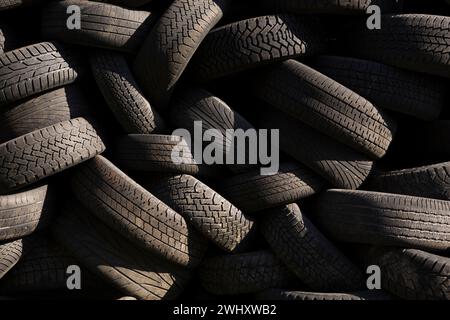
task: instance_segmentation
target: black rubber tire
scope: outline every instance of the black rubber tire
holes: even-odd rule
[[[255,293],[270,288],[288,286],[296,283],[295,277],[285,268],[271,252],[267,251],[259,251],[241,254],[217,256],[210,258],[204,260],[199,270],[199,274],[202,286],[209,292],[218,295],[230,295]]]
[[[108,3],[124,7],[129,7],[134,8],[142,6],[153,1],[154,0],[95,0],[96,3],[97,2],[101,2]],[[90,0],[93,1],[95,1],[94,0]]]
[[[273,209],[266,213],[262,222],[261,231],[265,238],[276,255],[300,280],[310,288],[316,291],[333,292],[350,292],[360,290],[364,288],[364,280],[362,271],[355,265],[328,240],[301,212],[297,204],[292,204],[275,209]]]
[[[224,8],[228,0],[175,0],[161,17],[146,39],[135,60],[133,70],[135,75],[152,104],[157,108],[164,108],[169,102],[175,86],[198,47],[208,33],[219,21],[222,17]]]
[[[402,247],[429,250],[448,250],[450,246],[450,202],[446,201],[408,196],[374,192],[360,191],[330,190],[318,197],[316,201],[316,211],[317,221],[330,236],[337,240],[345,242]]]
[[[379,265],[382,273],[382,287],[390,292],[403,299],[416,300],[450,300],[450,258],[436,255],[419,250],[409,249],[381,249],[376,254],[371,257],[371,263]]]
[[[409,115],[424,120],[431,121],[438,118],[444,103],[444,86],[436,79],[423,75],[401,70],[394,67],[371,61],[344,57],[330,56],[321,56],[315,61],[314,66],[317,70],[356,92],[375,104],[376,106]]]
[[[445,77],[450,77],[450,60],[449,37],[448,30],[450,22],[450,17],[419,14],[403,14],[401,15],[382,15],[381,22],[382,28],[379,30],[368,30],[364,21],[364,25],[352,25],[352,29],[347,33],[349,44],[351,41],[351,50],[360,56],[402,68],[408,69],[414,71],[432,74]]]
[[[75,85],[69,85],[27,100],[12,107],[3,112],[0,118],[0,142],[4,142],[37,130],[74,118],[88,116],[91,112],[88,107],[88,104],[83,93],[79,87]]]
[[[319,40],[311,30],[319,29],[311,25],[312,21],[290,15],[268,15],[235,22],[218,28],[211,31],[202,43],[194,57],[191,70],[194,78],[200,81],[207,81],[263,65],[301,56],[310,56],[318,53],[322,46]]]
[[[108,4],[81,0],[65,0],[67,1],[54,2],[47,5],[43,11],[42,20],[42,33],[44,37],[78,45],[90,46],[120,51],[130,53],[136,53],[150,31],[154,23],[155,18],[150,12],[129,10],[121,7]],[[67,13],[67,8],[72,5],[77,5],[80,9],[81,28],[70,30],[67,26],[67,20],[69,16]]]
[[[132,134],[149,134],[155,132],[162,131],[165,125],[163,120],[159,115],[151,106],[147,100],[143,95],[134,78],[124,56],[118,53],[103,51],[97,51],[91,54],[90,63],[92,70],[98,86],[111,110],[126,132]]]
[[[15,239],[21,238],[48,226],[52,220],[55,209],[55,196],[53,188],[45,185],[16,194],[0,196],[0,241]]]
[[[42,42],[0,54],[0,107],[34,95],[72,83],[76,80],[81,69],[75,56],[69,53],[58,44],[47,42]]]
[[[251,124],[238,113],[230,108],[224,101],[203,89],[197,88],[193,88],[190,90],[185,90],[181,92],[175,97],[171,106],[170,117],[173,124],[179,128],[185,128],[190,132],[191,136],[195,136],[195,121],[202,121],[202,132],[211,129],[219,130],[223,137],[222,141],[216,139],[212,142],[205,143],[205,145],[213,145],[223,150],[225,159],[227,153],[233,146],[231,139],[227,139],[226,129],[241,129],[245,131],[255,128]],[[228,164],[227,166],[232,172],[239,173],[248,171],[257,167],[257,165],[248,163],[250,153],[246,144],[246,164],[238,164],[234,161],[235,164]],[[238,155],[237,146],[234,147],[234,155]]]
[[[4,143],[0,145],[0,192],[9,192],[26,186],[53,175],[83,162],[99,154],[105,150],[105,146],[93,127],[83,118],[71,119],[27,134]]]
[[[29,6],[33,4],[39,3],[42,1],[40,0],[0,0],[0,11],[14,9],[16,8]]]
[[[275,10],[278,12],[290,12],[299,14],[308,13],[333,14],[355,14],[362,15],[366,14],[367,9],[370,5],[375,4],[381,7],[383,13],[394,12],[401,10],[402,6],[403,0],[347,0],[344,1],[340,0],[262,0],[261,5],[269,9]]]
[[[97,156],[92,160],[81,166],[77,167],[72,178],[72,189],[79,200],[99,218],[105,223],[138,245],[156,254],[181,265],[191,267],[199,264],[206,248],[205,240],[197,234],[197,232],[188,225],[183,217],[165,204],[126,175],[105,158],[101,156]]]
[[[255,297],[259,300],[271,300],[280,301],[284,300],[291,301],[339,301],[362,300],[392,300],[387,294],[377,291],[366,291],[351,293],[322,293],[316,292],[294,291],[290,291],[279,289],[271,289],[260,293]]]
[[[0,280],[15,266],[22,256],[23,248],[23,243],[21,239],[14,241],[0,244]]]
[[[325,187],[326,183],[320,176],[299,164],[292,162],[280,164],[278,172],[274,175],[261,175],[259,170],[254,171],[225,179],[218,182],[218,190],[235,205],[246,213],[258,211],[265,209],[276,207],[295,202],[301,199],[311,196]]]
[[[5,38],[1,28],[0,29],[0,54],[4,52],[5,42]]]
[[[158,135],[152,134],[150,135],[128,135],[120,137],[116,142],[115,158],[122,168],[132,171],[144,171],[170,173],[182,173],[203,176],[217,176],[220,172],[217,166],[210,166],[203,164],[198,164],[194,158],[193,151],[189,146],[188,142],[179,136],[167,135]],[[179,150],[183,158],[180,164],[175,163],[172,159],[172,153]]]
[[[209,240],[222,249],[228,252],[234,252],[240,249],[241,245],[246,243],[250,237],[254,234],[256,227],[253,220],[246,217],[243,213],[224,198],[218,193],[197,179],[189,175],[178,175],[161,177],[154,181],[145,185],[149,191],[179,213],[193,226]]]
[[[279,129],[281,150],[288,154],[314,171],[325,179],[335,187],[346,189],[356,189],[364,182],[371,172],[373,167],[374,163],[366,157],[320,133],[278,111],[269,108],[265,108],[260,111],[259,127],[273,129]]]
[[[435,199],[450,200],[450,162],[449,162],[409,169],[379,173],[372,175],[363,188],[368,190],[391,193],[415,196]]]
[[[287,60],[277,65],[269,67],[257,75],[251,86],[253,94],[271,105],[285,112],[308,125],[342,143],[375,159],[379,159],[384,156],[393,138],[396,127],[395,122],[364,98],[333,80],[309,67],[295,60]]]
[[[57,221],[53,228],[53,232],[57,239],[78,259],[91,271],[99,276],[107,282],[120,290],[125,294],[140,299],[151,300],[174,299],[180,294],[189,278],[189,271],[171,264],[164,260],[144,252],[115,232],[107,227],[84,208],[77,203],[73,203],[71,209],[66,209],[64,213]]]

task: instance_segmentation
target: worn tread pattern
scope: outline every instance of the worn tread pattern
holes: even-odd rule
[[[154,0],[95,0],[95,2],[101,2],[108,3],[125,7],[129,7],[134,8],[139,7],[146,4]]]
[[[104,151],[105,147],[101,139],[97,134],[94,128],[83,118],[71,119],[27,134],[4,143],[0,145],[0,192],[11,191],[28,185],[72,167],[89,159]]]
[[[55,210],[54,205],[55,198],[53,188],[46,185],[15,194],[0,196],[0,241],[15,239],[24,237],[36,231],[47,227],[51,221]]]
[[[331,56],[321,56],[315,60],[314,68],[364,97],[379,107],[409,115],[424,120],[431,121],[438,118],[444,103],[444,88],[440,82],[433,78],[427,76],[406,71],[373,61],[345,57]]]
[[[384,172],[378,172],[370,177],[366,184],[364,185],[364,189],[368,190],[391,193],[415,196],[429,198],[445,200],[450,200],[450,162],[446,162],[433,165],[401,170]]]
[[[37,130],[65,121],[78,117],[89,116],[91,112],[88,107],[87,101],[80,88],[76,85],[69,85],[62,88],[57,89],[29,99],[10,108],[3,112],[0,118],[0,142],[4,142]]]
[[[134,78],[124,56],[118,53],[103,51],[96,51],[90,55],[90,64],[98,86],[111,110],[126,132],[132,134],[148,134],[160,131],[164,129],[164,121],[154,109],[143,95]]]
[[[279,289],[271,289],[260,293],[255,297],[259,300],[270,300],[281,301],[285,300],[290,301],[340,301],[363,300],[391,300],[392,298],[388,295],[382,292],[375,291],[366,291],[351,293],[321,293],[317,292],[295,291],[291,291]]]
[[[360,154],[299,122],[271,108],[263,108],[260,113],[259,127],[274,129],[279,129],[280,141],[280,149],[308,167],[321,176],[334,186],[345,189],[357,189],[367,178],[373,169],[374,163],[365,156]]]
[[[23,243],[21,239],[14,241],[5,243],[0,245],[0,280],[15,266],[22,256],[23,248]]]
[[[326,186],[326,182],[318,175],[307,168],[295,162],[287,162],[280,165],[277,173],[273,175],[263,175],[257,170],[227,178],[218,182],[218,190],[230,201],[244,212],[253,212],[289,204],[310,196],[321,190]]]
[[[108,283],[116,287],[125,294],[139,299],[150,300],[175,299],[182,291],[190,277],[189,272],[158,257],[150,255],[136,247],[114,231],[110,229],[78,203],[74,203],[70,209],[66,208],[63,215],[59,218],[53,228],[53,232],[57,239],[78,259],[91,271],[98,275]]]
[[[13,9],[21,7],[29,6],[33,4],[41,2],[41,0],[0,0],[0,11]]]
[[[297,204],[291,204],[279,208],[273,209],[266,213],[262,222],[261,229],[263,235],[276,255],[292,272],[298,276],[300,280],[314,290],[328,292],[349,292],[361,290],[364,286],[364,281],[362,272],[324,236],[321,233],[301,212]]]
[[[148,135],[141,135],[134,134],[121,137],[117,139],[115,151],[115,158],[122,168],[132,171],[175,173],[182,173],[203,176],[215,176],[220,172],[216,167],[198,163],[194,158],[193,151],[190,147],[188,141],[184,140],[182,136],[152,134]],[[177,162],[172,161],[174,153]]]
[[[357,54],[363,57],[414,71],[432,74],[450,78],[450,36],[448,32],[450,25],[450,17],[421,14],[401,14],[399,15],[382,15],[381,21],[382,27],[380,30],[368,30],[365,25],[352,25],[351,31],[347,34],[352,44],[351,50]]]
[[[450,246],[450,202],[441,200],[374,192],[362,191],[331,190],[325,192],[316,199],[315,212],[317,221],[330,236],[337,240],[346,242],[378,245],[395,246],[427,250],[448,250]]]
[[[242,254],[217,256],[205,259],[199,269],[199,274],[202,286],[208,291],[214,294],[221,295],[244,294],[255,293],[270,288],[281,287],[291,285],[296,282],[295,278],[278,260],[270,251],[257,251]]]
[[[0,54],[4,52],[5,42],[5,38],[1,28],[0,29]]]
[[[380,266],[382,274],[382,287],[399,297],[404,299],[415,300],[450,300],[450,258],[444,257],[418,250],[410,249],[381,249],[369,260]]]
[[[195,80],[206,81],[228,75],[266,64],[302,56],[311,56],[320,51],[322,46],[319,40],[311,31],[314,27],[313,21],[307,20],[290,15],[268,15],[244,20],[226,25],[213,30],[207,36],[196,53],[192,62],[192,73]]]
[[[42,33],[47,38],[53,39],[74,44],[97,47],[131,53],[136,53],[150,31],[154,23],[155,18],[150,12],[129,10],[118,6],[102,3],[77,0],[65,0],[67,1],[54,2],[47,5],[43,11],[42,20]],[[76,5],[80,8],[81,28],[70,30],[67,26],[67,8],[72,5]]]
[[[394,120],[389,117],[364,98],[335,81],[307,66],[295,60],[287,60],[277,65],[269,67],[256,76],[251,87],[251,92],[259,98],[321,132],[358,151],[362,152],[375,159],[381,158],[386,152],[393,138],[396,127]]]
[[[219,21],[222,17],[224,8],[228,0],[175,0],[159,20],[146,39],[135,60],[133,68],[134,73],[144,91],[156,108],[163,108],[168,104],[175,85],[184,71],[195,52],[207,34]]]
[[[77,167],[72,178],[72,188],[76,196],[83,204],[108,225],[119,232],[132,241],[144,248],[181,265],[192,267],[200,262],[206,246],[204,239],[199,236],[196,231],[187,224],[184,218],[126,175],[105,158],[98,156],[81,166]]]
[[[229,202],[218,193],[197,179],[189,175],[178,175],[161,177],[151,183],[145,185],[153,194],[182,215],[190,223],[209,240],[225,251],[232,252],[237,250],[243,242],[249,238],[254,233],[256,226],[253,220],[247,217],[237,208]]]
[[[76,56],[68,53],[61,45],[50,42],[42,42],[17,49],[0,54],[0,107],[48,90],[54,89],[74,82],[82,69],[79,64]]]

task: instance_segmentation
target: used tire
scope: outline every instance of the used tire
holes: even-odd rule
[[[265,176],[260,174],[259,170],[234,176],[218,182],[218,188],[223,195],[239,208],[247,213],[280,206],[294,202],[312,195],[324,188],[327,183],[315,173],[295,162],[281,163],[277,174]]]
[[[78,0],[65,0],[67,1],[54,2],[47,5],[43,11],[42,22],[42,33],[47,38],[80,45],[91,46],[131,53],[137,52],[154,23],[155,18],[150,12],[142,11],[135,11],[108,4]],[[67,25],[69,16],[67,13],[68,8],[73,5],[80,7],[80,17],[81,29],[69,29]]]
[[[309,56],[317,53],[321,48],[320,40],[314,35],[311,29],[318,29],[310,25],[301,18],[290,15],[271,15],[253,18],[232,23],[212,30],[205,39],[194,57],[191,70],[196,80],[206,81],[270,63],[301,56]]]
[[[319,196],[316,202],[316,213],[318,222],[328,234],[337,240],[345,242],[392,246],[430,250],[447,250],[450,246],[450,202],[446,201],[408,196],[374,192],[360,191],[330,190]]]
[[[90,60],[91,67],[98,86],[111,110],[126,132],[132,134],[149,134],[153,132],[161,131],[164,127],[164,121],[152,107],[143,95],[134,78],[123,55],[117,53],[104,51],[97,51],[91,55]]]
[[[186,141],[180,136],[150,134],[152,135],[129,135],[123,136],[117,140],[116,147],[115,158],[122,167],[128,170],[135,171],[144,171],[170,173],[182,173],[203,176],[215,176],[220,172],[216,167],[198,163],[195,159],[193,154],[193,150],[189,147],[190,141]],[[173,161],[175,151],[179,163]]]
[[[0,245],[0,280],[14,267],[22,256],[23,248],[23,243],[21,239],[14,241],[5,243]]]
[[[53,232],[59,241],[78,259],[90,270],[112,285],[120,290],[125,294],[140,299],[150,300],[173,299],[178,296],[190,277],[186,270],[143,252],[130,243],[120,235],[106,227],[103,223],[95,218],[84,208],[74,202],[71,209],[66,209],[64,213],[53,227]]]
[[[99,156],[76,169],[72,179],[72,189],[79,200],[105,223],[142,247],[180,265],[192,267],[200,262],[205,251],[206,243],[193,229],[188,226],[184,218],[134,181],[116,167],[104,157]]]
[[[168,104],[175,85],[181,76],[198,47],[208,33],[219,21],[222,17],[225,5],[228,0],[175,0],[159,20],[146,39],[135,60],[133,70],[144,91],[156,108],[163,108]]]
[[[75,85],[69,85],[27,100],[3,112],[0,119],[0,142],[4,142],[37,130],[74,118],[88,116],[91,112],[88,108],[88,104],[80,88]]]
[[[270,210],[264,217],[261,228],[263,235],[278,258],[304,283],[310,288],[314,290],[328,292],[347,292],[358,291],[364,287],[364,281],[362,272],[327,239],[316,228],[301,212],[297,204],[291,204],[279,208]]]
[[[43,186],[16,194],[0,196],[0,241],[15,239],[24,237],[36,231],[47,227],[52,219],[55,208],[54,204],[55,196],[51,187],[44,185]]]
[[[445,200],[450,200],[450,162],[449,162],[416,168],[394,171],[378,173],[371,176],[364,188],[367,190],[415,196],[429,198]]]
[[[139,7],[147,3],[149,3],[153,0],[95,0],[95,2],[104,2],[122,6],[127,7],[133,7],[131,8]]]
[[[199,274],[202,286],[208,291],[214,294],[221,295],[227,295],[255,293],[269,288],[292,285],[296,283],[295,278],[269,251],[257,251],[243,254],[216,256],[205,260],[200,267]]]
[[[0,107],[29,97],[36,94],[60,87],[74,82],[77,78],[81,69],[78,64],[76,57],[72,56],[58,44],[47,42],[42,42],[0,54]]]
[[[36,182],[50,176],[83,162],[99,154],[105,150],[104,144],[92,126],[83,117],[61,122],[56,124],[27,134],[4,143],[0,145],[0,192],[9,192]]]
[[[5,40],[5,38],[1,28],[0,29],[0,54],[4,52]]]
[[[365,156],[360,154],[299,122],[281,113],[270,108],[265,108],[260,111],[259,128],[279,129],[281,150],[288,154],[314,171],[325,179],[334,186],[346,189],[357,189],[367,178],[372,170],[374,163]]]
[[[233,252],[240,249],[254,233],[256,226],[253,221],[247,217],[237,208],[229,202],[218,193],[192,176],[186,175],[160,177],[153,182],[145,185],[153,194],[179,213],[201,233],[208,239],[222,249],[229,252]]]
[[[13,9],[21,7],[29,6],[33,4],[36,4],[42,1],[40,0],[0,0],[0,11]]]
[[[382,249],[370,257],[370,261],[379,265],[382,273],[382,285],[384,289],[401,298],[413,300],[450,300],[450,258],[436,255],[419,250],[409,249]]]
[[[290,291],[279,289],[271,289],[258,294],[256,298],[260,300],[272,300],[279,301],[277,300],[300,301],[336,301],[359,300],[392,300],[388,295],[381,292],[366,291],[351,293],[322,293],[316,292],[294,291]]]
[[[344,57],[330,56],[321,56],[315,61],[314,66],[317,70],[349,88],[366,98],[377,106],[383,108],[409,115],[424,120],[430,121],[438,118],[444,103],[444,88],[437,80],[423,75],[417,74],[379,63],[371,61]]]
[[[382,15],[381,21],[382,27],[380,30],[368,30],[365,25],[353,25],[351,29],[356,31],[350,31],[346,34],[350,35],[349,42],[351,41],[351,49],[360,56],[414,71],[432,74],[445,77],[450,77],[450,56],[448,28],[450,23],[450,17],[421,14],[403,14],[399,15]]]
[[[277,65],[269,67],[260,74],[255,75],[255,79],[250,90],[259,98],[321,132],[344,144],[373,158],[378,159],[384,156],[392,140],[396,127],[395,122],[380,111],[367,100],[333,80],[305,65],[294,60],[289,60]]]

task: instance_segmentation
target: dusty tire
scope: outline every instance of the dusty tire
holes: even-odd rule
[[[259,170],[254,171],[227,178],[218,182],[218,190],[230,201],[244,212],[248,213],[292,203],[312,195],[321,190],[327,183],[315,173],[295,162],[282,163],[277,174],[268,176],[260,175]]]
[[[0,11],[13,9],[17,8],[24,7],[41,2],[40,0],[0,0]]]
[[[382,27],[380,30],[368,30],[365,25],[352,26],[352,30],[359,30],[347,32],[351,38],[347,41],[351,42],[351,49],[360,56],[410,70],[437,75],[445,77],[450,77],[450,57],[448,29],[450,22],[450,17],[419,14],[404,14],[402,15],[382,15],[381,21]]]
[[[255,297],[259,300],[273,300],[278,301],[282,300],[291,301],[340,301],[363,300],[392,300],[388,295],[381,292],[374,292],[370,291],[350,293],[322,293],[316,292],[294,291],[290,291],[279,289],[271,289],[260,293]]]
[[[19,193],[10,195],[0,196],[0,241],[21,238],[46,227],[50,224],[55,210],[55,196],[53,188],[45,185],[40,187]]]
[[[300,18],[290,15],[269,15],[240,21],[220,27],[211,31],[202,43],[192,62],[192,73],[195,80],[206,81],[228,75],[267,64],[302,56],[310,56],[317,53],[321,48],[320,40],[310,31],[315,28]]]
[[[253,94],[267,103],[283,111],[319,131],[346,145],[375,159],[380,158],[384,156],[392,140],[396,127],[395,123],[364,98],[333,80],[309,67],[294,60],[289,60],[268,68],[257,75],[251,87]]]
[[[273,254],[268,251],[259,251],[244,254],[228,255],[218,256],[206,259],[202,264],[199,270],[199,274],[202,286],[208,291],[214,294],[221,295],[243,294],[254,293],[270,288],[291,285],[296,283],[295,278],[277,259]]]
[[[223,151],[223,163],[225,163],[226,156],[233,147],[233,143],[226,133],[226,129],[241,129],[246,131],[254,127],[238,113],[230,108],[224,101],[203,89],[195,88],[196,89],[182,91],[175,97],[171,106],[170,115],[173,124],[178,127],[187,129],[190,132],[191,136],[195,136],[195,121],[201,121],[202,127],[202,132],[211,129],[219,130],[222,136],[210,143],[212,145]],[[250,164],[249,158],[250,154],[248,145],[245,146],[246,150],[245,164],[237,164],[236,155],[238,154],[237,145],[234,145],[234,164],[228,164],[227,167],[232,171],[236,173],[245,172],[257,167],[257,164]],[[209,144],[205,143],[204,147]]]
[[[438,118],[444,103],[444,88],[437,80],[423,75],[417,74],[379,63],[371,61],[344,57],[330,56],[321,56],[315,61],[314,66],[317,70],[349,88],[375,104],[376,106],[409,115],[424,120],[430,121]]]
[[[321,176],[334,186],[345,189],[357,189],[367,178],[372,170],[374,163],[366,157],[320,133],[278,111],[269,108],[265,108],[260,112],[259,128],[279,129],[280,139],[280,149],[308,167]]]
[[[0,121],[0,142],[4,142],[37,130],[65,121],[75,118],[89,115],[91,112],[87,106],[88,104],[80,88],[75,85],[69,85],[43,94],[16,105],[3,112]]]
[[[0,54],[0,107],[29,97],[33,95],[53,89],[72,83],[77,79],[80,69],[76,57],[70,55],[59,45],[49,42],[44,42],[24,47]]]
[[[345,242],[392,246],[430,250],[447,250],[450,246],[450,202],[439,200],[383,193],[360,191],[330,190],[319,196],[316,202],[315,214],[318,222],[329,235],[337,240]]]
[[[97,134],[93,127],[83,118],[76,118],[76,119],[65,121],[27,134],[4,143],[0,145],[0,192],[9,192],[26,186],[53,175],[83,162],[97,155],[104,151],[105,147],[101,139]]]
[[[164,127],[164,121],[152,107],[143,95],[134,78],[123,55],[117,53],[104,51],[97,51],[91,54],[90,63],[92,70],[98,86],[111,110],[126,132],[132,134],[149,134],[156,131],[161,131]]]
[[[0,54],[4,52],[5,42],[5,38],[1,28],[0,29]]]
[[[169,260],[184,266],[194,266],[201,261],[205,248],[205,241],[186,222],[184,218],[134,181],[116,167],[104,157],[99,156],[77,168],[72,178],[72,189],[79,200],[105,223],[141,247]]]
[[[225,4],[228,0],[175,0],[159,20],[148,36],[138,54],[134,63],[133,71],[142,88],[156,108],[163,108],[168,104],[175,85],[181,76],[198,47],[208,33],[219,21],[222,17]]]
[[[122,168],[132,171],[175,173],[182,173],[203,176],[213,176],[219,173],[217,167],[197,163],[194,158],[193,152],[186,141],[181,136],[163,135],[127,135],[118,139],[116,145],[115,158]],[[173,152],[177,152],[178,156],[180,153],[182,157],[178,159],[180,163],[175,163],[172,158]]]
[[[256,228],[254,221],[245,216],[241,211],[229,202],[218,193],[200,181],[193,177],[188,175],[180,175],[176,176],[167,176],[159,178],[153,182],[145,185],[153,194],[179,213],[192,225],[209,240],[222,249],[229,252],[235,252],[253,235]]]
[[[23,248],[23,243],[21,239],[15,241],[4,243],[0,245],[0,280],[14,267],[22,256]]]
[[[99,276],[107,282],[120,290],[125,294],[140,299],[150,300],[173,299],[179,295],[189,278],[189,272],[154,256],[144,253],[118,234],[105,226],[101,221],[94,218],[92,214],[76,203],[72,209],[67,209],[53,227],[53,232],[57,239],[78,259],[91,271]]]
[[[95,2],[101,2],[108,3],[121,6],[124,7],[129,7],[134,8],[139,7],[143,5],[151,2],[153,0],[95,0]]]
[[[270,210],[264,217],[261,228],[263,235],[278,258],[304,283],[310,288],[316,291],[333,292],[351,292],[361,290],[364,286],[364,281],[362,272],[329,241],[307,218],[303,216],[297,204],[291,204],[279,208]]]
[[[416,168],[387,172],[377,173],[371,176],[363,188],[368,190],[391,193],[415,196],[435,199],[450,200],[450,162]]]
[[[91,46],[132,53],[136,52],[144,41],[147,34],[151,30],[155,18],[149,12],[129,10],[116,6],[108,4],[78,0],[69,0],[47,4],[43,12],[42,21],[42,33],[47,38],[80,45]],[[67,26],[68,19],[67,8],[72,5],[77,5],[80,9],[81,28],[70,30]]]
[[[391,293],[403,299],[416,300],[450,300],[450,258],[436,255],[419,250],[409,249],[380,249],[377,253],[370,258],[371,263],[379,265],[383,275],[382,280],[382,287]]]

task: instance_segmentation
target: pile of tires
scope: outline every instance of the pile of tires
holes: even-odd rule
[[[128,0],[0,1],[0,299],[28,299],[36,296],[54,299],[167,299],[202,300],[236,296],[242,299],[281,300],[361,300],[416,299],[445,300],[450,298],[450,164],[449,129],[446,86],[450,77],[450,5],[445,1],[350,0],[346,1],[274,0]],[[279,167],[273,175],[262,174],[263,163],[205,163],[195,156],[209,147],[189,140],[178,132],[201,133],[211,128],[224,135],[230,130],[276,130],[279,134]],[[381,8],[380,29],[367,27],[373,4]],[[232,140],[211,140],[226,156]],[[244,149],[248,161],[252,148]],[[174,151],[181,156],[175,162]]]

